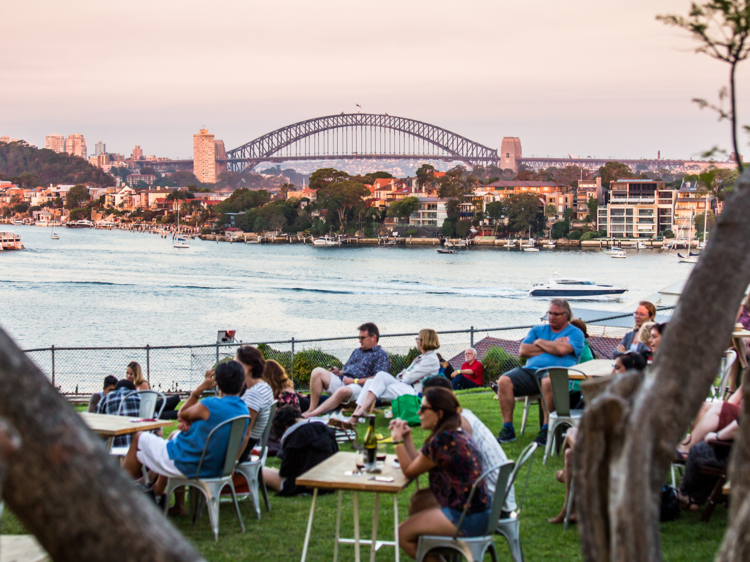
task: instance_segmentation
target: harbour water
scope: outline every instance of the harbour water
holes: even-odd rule
[[[629,289],[620,301],[585,301],[575,306],[618,311],[689,275],[693,265],[678,263],[676,258],[658,250],[628,251],[628,259],[613,259],[599,250],[544,250],[535,254],[481,246],[449,255],[438,254],[433,247],[352,247],[316,248],[309,245],[253,245],[192,241],[189,249],[173,249],[171,238],[121,231],[60,229],[60,240],[51,240],[49,228],[15,226],[11,229],[22,236],[26,251],[0,253],[0,324],[22,348],[57,346],[121,346],[198,344],[214,342],[217,330],[234,329],[243,341],[351,335],[362,321],[375,321],[383,333],[413,332],[425,327],[443,330],[521,325],[537,322],[547,306],[546,300],[531,299],[526,295],[533,284],[544,282],[556,272],[561,276],[581,277]]]

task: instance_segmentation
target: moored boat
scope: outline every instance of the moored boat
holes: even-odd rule
[[[0,232],[0,250],[4,251],[7,250],[21,250],[25,249],[22,243],[21,236],[11,232]]]
[[[548,283],[536,285],[529,291],[529,296],[538,297],[590,298],[591,297],[614,296],[620,295],[627,291],[627,289],[616,287],[609,285],[599,285],[587,279],[579,278],[563,278],[556,277],[549,279]]]

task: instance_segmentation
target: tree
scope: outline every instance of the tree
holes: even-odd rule
[[[346,172],[337,170],[333,168],[324,168],[316,170],[310,177],[309,187],[317,191],[325,188],[329,185],[335,182],[342,182],[349,179],[351,177]]]
[[[554,205],[555,204],[549,204],[545,209],[546,216],[549,217],[553,217],[556,213],[556,209]]]
[[[412,196],[392,202],[389,206],[387,211],[387,215],[393,217],[397,217],[402,219],[406,219],[410,217],[412,213],[416,212],[419,208],[420,203],[419,198]]]
[[[373,173],[367,174],[369,175],[374,179],[390,179],[395,177],[391,174],[387,172],[383,171],[378,171]]]
[[[552,226],[551,235],[553,239],[565,238],[569,232],[569,222],[565,221],[558,221]]]
[[[598,214],[599,200],[595,197],[590,197],[586,203],[589,211],[588,220],[596,222],[597,220]]]
[[[689,32],[700,45],[695,52],[705,54],[730,65],[729,93],[725,87],[719,91],[719,105],[712,104],[703,99],[693,99],[702,108],[709,108],[717,112],[720,120],[726,119],[730,121],[732,142],[737,159],[737,164],[740,174],[743,170],[737,136],[736,91],[735,76],[738,64],[750,55],[750,44],[748,40],[750,33],[750,0],[710,0],[703,4],[692,3],[688,17],[677,15],[661,15],[656,17],[667,25],[678,27]],[[723,109],[723,100],[729,96],[729,110]]]
[[[602,185],[607,188],[609,188],[612,181],[619,179],[633,178],[634,176],[629,167],[625,164],[618,162],[607,162],[605,165],[599,168],[599,175],[602,179]]]
[[[152,175],[156,177],[154,178],[159,178],[161,174],[154,168],[150,166],[145,166],[140,168],[140,174],[145,175]]]
[[[715,216],[712,211],[708,211],[707,220],[704,213],[697,214],[694,218],[694,225],[696,232],[696,234],[701,235],[704,233],[704,222],[707,222],[707,228],[710,233],[714,225],[715,221]]]
[[[423,164],[416,172],[417,181],[419,188],[424,190],[425,186],[430,187],[434,185],[435,178],[434,174],[436,170],[434,167],[428,164]]]
[[[90,199],[90,194],[87,188],[83,185],[75,185],[67,192],[66,199],[66,209],[70,210],[82,207],[82,204]]]
[[[363,203],[363,197],[371,192],[362,184],[349,180],[345,180],[329,184],[318,191],[318,200],[324,208],[337,214],[342,233],[345,227],[347,213],[356,206]]]
[[[540,214],[540,203],[537,196],[529,193],[511,195],[505,199],[505,212],[508,218],[508,230],[512,232],[517,232],[527,230],[530,224],[537,224],[537,219]]]

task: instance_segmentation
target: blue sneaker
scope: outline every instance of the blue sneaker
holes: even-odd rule
[[[497,438],[498,443],[505,443],[512,442],[516,440],[516,435],[514,430],[508,427],[504,427],[500,433]]]

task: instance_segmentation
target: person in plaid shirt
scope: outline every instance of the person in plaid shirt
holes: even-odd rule
[[[97,414],[119,415],[138,418],[140,410],[140,397],[137,393],[130,396],[126,395],[136,390],[133,382],[125,379],[117,382],[113,391],[104,396],[98,405]],[[115,436],[113,443],[113,447],[129,447],[133,435]],[[122,402],[122,410],[119,409]],[[125,400],[123,404],[123,397]]]
[[[306,418],[321,415],[336,408],[341,404],[350,403],[358,398],[366,381],[372,378],[380,371],[390,372],[391,364],[389,356],[379,345],[379,331],[375,323],[366,323],[358,327],[360,348],[355,350],[341,370],[334,367],[330,370],[320,367],[313,369],[310,382],[310,405],[308,411],[301,415]],[[323,391],[327,391],[332,395],[321,404],[320,401]]]

